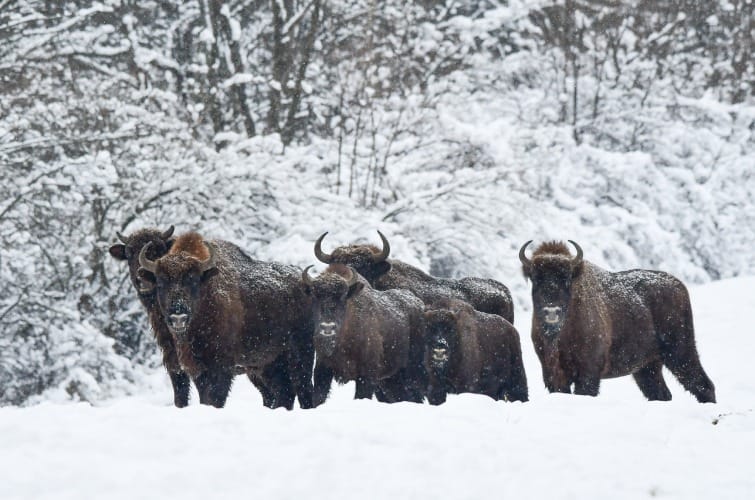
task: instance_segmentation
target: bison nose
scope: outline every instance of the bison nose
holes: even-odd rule
[[[333,337],[336,333],[336,324],[333,322],[322,322],[319,326],[319,334],[326,337]]]
[[[545,314],[544,321],[551,324],[559,322],[562,310],[561,306],[544,306],[543,311]]]
[[[182,331],[186,329],[188,316],[187,314],[171,314],[170,317],[171,326],[177,331]]]

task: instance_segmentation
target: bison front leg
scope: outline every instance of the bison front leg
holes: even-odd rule
[[[600,374],[591,370],[585,373],[580,373],[575,381],[574,388],[574,394],[592,396],[597,396],[599,392],[600,382]]]
[[[174,405],[179,408],[187,407],[189,401],[190,387],[190,378],[185,372],[180,371],[178,372],[169,372],[169,376],[171,381],[174,395]]]
[[[315,364],[313,380],[313,406],[316,407],[322,404],[327,400],[331,387],[334,374],[331,369],[320,363]]]
[[[288,370],[294,390],[299,401],[299,406],[303,409],[313,408],[313,385],[312,381],[314,358],[314,350],[311,344],[311,339],[307,344],[300,340],[293,346],[289,347],[286,353],[286,358],[288,366]]]
[[[375,391],[376,384],[374,382],[367,379],[363,377],[358,377],[356,380],[356,389],[354,399],[371,399]]]
[[[201,404],[211,405],[217,408],[222,408],[226,401],[232,383],[233,375],[229,370],[207,370],[194,379],[197,387]]]

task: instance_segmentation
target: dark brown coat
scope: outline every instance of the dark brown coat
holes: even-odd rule
[[[207,242],[197,233],[188,233],[177,238],[167,255],[153,261],[140,254],[140,264],[153,278],[157,288],[157,299],[162,316],[176,344],[179,362],[197,385],[201,403],[220,407],[224,405],[235,373],[246,372],[273,385],[270,389],[273,393],[284,393],[289,389],[280,386],[290,382],[302,408],[312,407],[312,318],[310,301],[300,288],[300,270],[294,267],[254,260],[233,244],[218,240]],[[285,364],[289,379],[278,376],[280,365]]]
[[[173,389],[175,407],[185,407],[189,400],[190,381],[188,375],[181,369],[173,340],[160,312],[157,302],[154,284],[139,273],[138,257],[143,247],[150,243],[150,248],[146,256],[151,259],[156,259],[166,255],[173,242],[173,233],[174,229],[172,225],[168,230],[148,229],[138,230],[127,237],[117,233],[121,242],[110,247],[109,252],[114,258],[120,261],[124,261],[128,264],[130,279],[140,301],[146,310],[152,330],[163,357],[163,364],[169,375]]]
[[[322,234],[315,243],[315,255],[321,262],[342,264],[350,266],[367,279],[371,286],[378,290],[399,289],[408,289],[427,304],[446,298],[454,298],[466,301],[479,311],[496,314],[513,324],[514,318],[513,302],[509,289],[503,284],[492,279],[469,277],[458,279],[437,278],[429,275],[417,268],[401,261],[387,258],[390,253],[390,244],[383,234],[378,231],[384,247],[379,249],[372,245],[351,245],[335,248],[330,255],[322,251],[321,243],[327,233]]]
[[[524,255],[528,242],[519,250],[525,276],[532,281],[533,312],[532,339],[543,369],[544,383],[550,392],[571,392],[572,383],[576,394],[598,395],[600,379],[632,374],[644,395],[651,400],[668,400],[672,397],[662,377],[662,365],[666,366],[700,402],[715,402],[715,387],[701,366],[695,343],[691,306],[686,288],[679,280],[664,272],[644,270],[633,270],[615,273],[606,271],[582,258],[582,250],[576,243],[571,242],[577,249],[577,257],[572,257],[566,245],[560,242],[545,243],[536,249],[531,260]]]
[[[355,398],[371,398],[375,393],[380,401],[392,402],[405,400],[419,402],[423,401],[424,379],[421,363],[423,334],[423,303],[410,292],[403,290],[378,291],[373,289],[366,280],[350,268],[335,263],[313,281],[309,276],[306,268],[302,276],[302,288],[312,297],[315,322],[314,344],[316,355],[316,373],[329,373],[342,383],[353,380],[357,383]],[[323,401],[328,397],[325,385],[318,388],[316,383],[316,401]]]
[[[436,405],[445,402],[447,393],[471,393],[484,394],[496,400],[528,401],[528,390],[518,332],[510,323],[499,316],[476,311],[467,303],[453,298],[434,303],[425,313],[426,334],[424,364],[429,378],[427,394],[429,402]]]

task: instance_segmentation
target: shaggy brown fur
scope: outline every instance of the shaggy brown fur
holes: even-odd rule
[[[686,288],[677,278],[659,271],[635,270],[613,273],[571,255],[563,242],[550,242],[539,245],[530,261],[524,256],[525,244],[520,253],[525,276],[532,280],[533,314],[532,339],[542,366],[545,384],[550,392],[571,392],[572,383],[576,394],[598,395],[600,379],[632,374],[641,391],[649,400],[670,400],[671,394],[662,378],[662,365],[666,366],[700,402],[715,402],[715,387],[701,366],[695,343],[691,306]]]
[[[172,384],[174,396],[174,403],[176,407],[184,407],[188,405],[190,384],[188,375],[181,369],[173,339],[165,323],[158,307],[154,285],[149,279],[139,273],[138,255],[144,246],[151,243],[150,250],[147,255],[151,260],[161,257],[167,253],[174,241],[172,237],[173,225],[166,231],[161,231],[157,229],[142,229],[122,238],[123,242],[110,247],[109,252],[115,259],[127,262],[131,281],[139,299],[147,312],[150,324],[157,343],[161,350],[163,359],[163,364],[169,375]]]
[[[405,400],[419,402],[423,401],[424,381],[421,364],[423,329],[422,315],[423,303],[407,290],[378,291],[373,289],[365,279],[346,266],[334,264],[313,281],[305,272],[302,276],[302,286],[306,293],[312,296],[315,322],[316,379],[324,380],[328,375],[341,382],[355,380],[357,385],[355,398],[371,398],[375,393],[380,401],[392,402]],[[319,402],[326,399],[329,386],[315,382],[315,400]]]
[[[395,259],[376,261],[375,256],[381,254],[382,250],[373,245],[349,245],[336,248],[330,254],[320,253],[320,245],[324,236],[322,234],[315,246],[315,253],[322,262],[344,264],[352,267],[368,281],[372,287],[379,290],[398,289],[408,289],[426,304],[445,298],[454,298],[466,301],[479,311],[496,314],[513,324],[514,318],[513,303],[510,292],[506,286],[492,279],[469,277],[458,279],[435,278],[415,267]]]
[[[510,323],[496,315],[488,314],[474,310],[468,303],[453,299],[446,299],[433,304],[425,313],[426,333],[424,365],[429,377],[427,394],[429,402],[436,405],[445,402],[447,393],[473,393],[484,394],[496,400],[528,401],[527,384],[518,332]]]
[[[234,375],[240,371],[248,373],[253,381],[273,399],[268,406],[292,407],[295,393],[302,408],[312,407],[312,366],[313,360],[311,303],[299,287],[300,270],[295,267],[253,260],[234,244],[218,240],[210,242],[214,250],[214,265],[208,264],[211,253],[200,234],[190,233],[177,238],[169,254],[145,265],[154,276],[160,310],[178,348],[178,358],[185,371],[191,376],[198,388],[201,403],[222,407],[225,403]]]

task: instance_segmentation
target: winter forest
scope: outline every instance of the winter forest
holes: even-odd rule
[[[568,238],[579,240],[593,261],[614,270],[641,266],[668,270],[691,285],[755,273],[755,122],[754,5],[750,0],[706,1],[389,1],[357,0],[191,1],[108,0],[102,1],[0,1],[0,166],[0,403],[22,405],[52,397],[93,402],[137,391],[143,374],[160,365],[159,355],[124,268],[106,253],[116,234],[150,226],[192,229],[237,243],[257,258],[305,266],[313,263],[312,242],[326,230],[332,244],[376,240],[376,228],[389,235],[395,256],[440,276],[488,276],[507,284],[514,292],[519,310],[527,311],[528,289],[515,254],[527,239]]]

